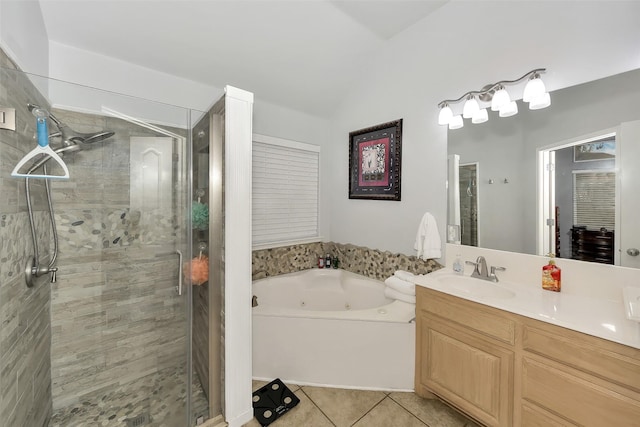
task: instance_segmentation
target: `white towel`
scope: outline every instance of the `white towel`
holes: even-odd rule
[[[416,298],[417,297],[404,294],[397,291],[388,287],[385,287],[384,295],[389,298],[413,304],[417,303],[416,302]]]
[[[394,272],[394,275],[403,280],[407,281],[412,282],[415,277],[415,275],[414,274],[407,271],[402,270],[398,270]]]
[[[423,217],[418,228],[414,247],[417,251],[417,257],[426,260],[436,258],[441,258],[441,243],[440,236],[435,219],[431,213],[426,212]]]
[[[390,288],[406,295],[415,296],[415,284],[401,279],[395,276],[392,276],[385,280],[385,285]]]

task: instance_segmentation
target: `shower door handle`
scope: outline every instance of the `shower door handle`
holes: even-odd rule
[[[183,293],[183,255],[180,250],[176,250],[172,252],[159,253],[154,256],[159,257],[173,255],[178,254],[178,260],[179,264],[178,269],[178,286],[175,287],[177,294],[181,296]]]
[[[179,264],[178,273],[179,277],[178,278],[178,284],[177,289],[176,289],[179,296],[181,296],[183,292],[183,256],[181,251],[179,250],[175,250],[178,255]]]

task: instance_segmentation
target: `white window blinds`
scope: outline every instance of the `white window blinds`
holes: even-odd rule
[[[319,209],[319,163],[320,147],[312,145],[254,134],[253,143],[253,170],[252,179],[253,189],[252,202],[253,247],[265,247],[319,239],[318,213]]]
[[[574,171],[574,225],[585,226],[594,229],[599,229],[603,227],[613,231],[615,227],[615,172],[579,171]]]

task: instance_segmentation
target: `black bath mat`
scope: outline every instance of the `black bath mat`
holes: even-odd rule
[[[254,415],[262,427],[267,426],[283,415],[288,411],[296,406],[300,401],[290,389],[278,378],[259,389],[253,393],[253,401]]]

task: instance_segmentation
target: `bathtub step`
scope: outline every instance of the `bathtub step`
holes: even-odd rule
[[[267,426],[285,414],[291,409],[295,407],[300,401],[298,397],[278,378],[257,390],[253,394],[253,401],[254,415],[262,427]]]

